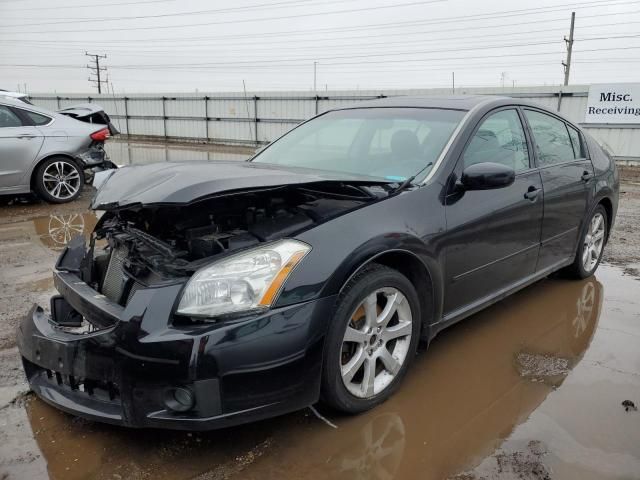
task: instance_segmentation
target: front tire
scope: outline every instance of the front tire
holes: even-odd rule
[[[592,212],[584,226],[573,264],[566,268],[566,272],[572,277],[578,279],[583,279],[592,275],[598,267],[602,258],[606,241],[608,230],[607,214],[603,206],[599,204]]]
[[[338,300],[334,316],[326,338],[322,377],[322,400],[334,408],[347,413],[359,413],[370,409],[383,402],[395,392],[414,358],[420,334],[420,309],[417,293],[409,280],[397,271],[385,266],[372,264],[361,271],[346,285]]]
[[[50,203],[66,203],[75,200],[81,193],[84,183],[84,173],[81,167],[74,161],[65,157],[53,157],[40,164],[35,172],[34,185],[36,193],[44,200]]]

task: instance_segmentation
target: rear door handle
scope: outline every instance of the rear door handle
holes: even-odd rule
[[[524,194],[524,198],[534,202],[537,198],[540,189],[532,185],[528,189],[528,191]]]
[[[581,180],[585,182],[589,181],[589,180],[592,176],[593,175],[589,172],[585,170],[582,175],[581,178]]]

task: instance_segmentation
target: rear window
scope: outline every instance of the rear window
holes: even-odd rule
[[[537,111],[525,110],[525,115],[532,129],[537,151],[540,166],[547,166],[559,163],[570,161],[575,158],[573,147],[566,124],[562,121],[554,117]]]
[[[25,110],[21,110],[33,123],[34,125],[39,126],[45,125],[51,122],[51,118],[44,115],[29,111]]]

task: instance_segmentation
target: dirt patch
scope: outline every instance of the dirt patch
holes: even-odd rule
[[[570,361],[567,359],[545,354],[535,354],[523,352],[516,355],[516,367],[522,377],[528,377],[534,380],[540,379],[547,377],[562,375],[566,375],[570,370]]]
[[[501,449],[491,456],[486,459],[477,467],[472,471],[462,473],[450,478],[452,480],[547,480],[551,480],[552,476],[550,471],[543,462],[543,457],[548,453],[540,441],[530,441],[525,449],[521,451],[506,451]]]
[[[614,227],[604,253],[603,261],[622,267],[628,275],[640,277],[640,171],[640,167],[627,167],[620,167],[621,181],[619,203],[617,215]]]

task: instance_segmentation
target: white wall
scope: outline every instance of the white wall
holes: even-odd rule
[[[223,93],[208,93],[188,94],[182,93],[114,95],[106,94],[89,96],[74,94],[32,94],[33,103],[54,110],[79,103],[92,102],[99,103],[112,118],[113,122],[123,134],[166,137],[177,139],[205,140],[210,142],[251,144],[271,142],[300,122],[316,114],[332,108],[370,99],[378,96],[413,95],[451,95],[452,89],[419,89],[411,90],[322,91],[316,97],[313,92],[290,91],[279,92]],[[620,159],[640,160],[640,125],[590,125],[582,124],[587,101],[588,85],[564,87],[470,88],[456,89],[455,94],[488,94],[512,96],[538,103],[552,110],[557,110],[570,120],[581,125],[599,141],[604,144]]]

